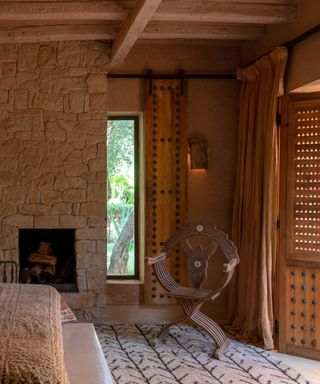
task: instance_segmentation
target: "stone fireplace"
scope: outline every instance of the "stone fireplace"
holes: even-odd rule
[[[49,284],[53,286],[60,292],[77,292],[75,269],[75,233],[74,229],[19,229],[19,261],[20,269],[19,274],[20,278],[20,282],[24,283],[41,284]]]
[[[65,294],[70,305],[81,316],[89,318],[99,312],[104,302],[100,297],[106,282],[106,255],[105,210],[107,91],[106,71],[109,60],[109,53],[105,44],[94,42],[56,42],[36,44],[2,44],[0,48],[0,259],[19,261],[19,234],[24,230],[63,230],[68,229],[74,231],[74,249],[75,265],[74,280],[79,292]]]

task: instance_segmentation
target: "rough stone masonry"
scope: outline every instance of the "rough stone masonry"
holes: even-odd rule
[[[109,60],[108,48],[105,44],[96,42],[57,42],[53,43],[0,45],[0,259],[19,261],[18,238],[19,228],[75,228],[76,270],[79,293],[71,293],[65,294],[68,301],[81,317],[94,317],[96,309],[98,317],[102,291],[105,284],[105,185],[107,98],[107,79],[105,74]]]

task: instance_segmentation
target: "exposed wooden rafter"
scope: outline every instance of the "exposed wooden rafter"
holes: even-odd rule
[[[111,45],[111,66],[121,63],[137,40],[148,40],[154,42],[184,42],[192,40],[198,43],[207,43],[216,39],[223,40],[246,40],[259,39],[265,36],[267,25],[291,22],[296,16],[298,0],[174,0],[29,0],[0,0],[0,43],[43,42],[66,40],[104,40]]]
[[[161,0],[139,0],[135,8],[131,13],[128,19],[125,23],[119,34],[115,40],[112,46],[111,55],[111,66],[121,63],[124,59],[145,28],[151,18],[161,2]]]
[[[203,2],[196,0],[180,1],[182,0],[172,0],[168,1],[163,1],[156,12],[150,17],[154,21],[182,21],[232,23],[244,23],[263,24],[289,22],[294,19],[296,12],[296,6],[287,2],[283,4],[274,2],[271,4],[249,2],[245,3],[231,1],[226,2],[209,1]],[[67,20],[111,20],[124,21],[129,15],[131,10],[135,8],[133,1],[109,1],[38,1],[34,2],[24,1],[20,1],[8,2],[0,1],[0,21],[17,20],[15,21],[53,20],[60,22]]]

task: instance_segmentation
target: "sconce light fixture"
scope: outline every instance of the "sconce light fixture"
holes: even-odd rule
[[[203,139],[197,139],[191,138],[193,139],[189,139],[189,143],[190,163],[190,169],[207,169],[208,167],[208,145],[207,140]]]

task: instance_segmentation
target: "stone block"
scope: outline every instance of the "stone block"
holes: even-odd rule
[[[0,171],[0,185],[5,186],[14,185],[18,184],[20,177],[18,173],[16,172],[4,171]]]
[[[35,189],[30,189],[30,187],[27,191],[26,199],[26,203],[39,203],[40,201],[41,194],[41,190]]]
[[[67,160],[64,164],[64,168],[66,176],[80,176],[84,174],[88,173],[88,167],[87,165],[76,162],[67,162]]]
[[[81,76],[86,75],[88,71],[86,67],[77,66],[75,67],[71,66],[67,68],[67,71],[70,76]]]
[[[41,204],[22,204],[24,205],[20,205],[18,208],[19,213],[26,215],[32,215],[36,216],[43,215],[48,215],[49,213],[49,207]]]
[[[72,206],[72,214],[76,216],[79,216],[80,214],[80,208],[81,204],[79,203],[73,203]]]
[[[85,269],[76,268],[76,275],[77,285],[79,292],[84,292],[88,290],[87,287],[87,282],[86,278]]]
[[[49,140],[54,141],[65,142],[66,140],[66,133],[64,129],[60,127],[59,121],[55,121],[57,122],[46,122],[45,126],[46,128],[46,139]]]
[[[63,175],[57,175],[54,184],[53,189],[59,191],[63,191],[71,188],[71,184],[69,183],[69,179]]]
[[[19,160],[20,164],[23,163],[33,167],[37,167],[39,166],[46,149],[44,145],[40,144],[35,145],[27,148],[22,151],[19,155]]]
[[[40,88],[40,92],[51,93],[53,92],[53,85],[52,74],[50,70],[43,70],[40,75],[40,82],[39,84]]]
[[[48,175],[43,175],[34,179],[31,183],[31,187],[36,188],[48,190],[53,190],[54,176],[53,174],[46,174]]]
[[[81,76],[71,76],[69,77],[65,77],[63,87],[64,87],[64,91],[76,91],[74,90],[83,91],[84,89],[84,78]]]
[[[68,177],[68,181],[71,187],[74,188],[85,189],[87,184],[85,180],[81,177]]]
[[[72,204],[70,203],[55,203],[51,208],[51,209],[50,213],[54,215],[70,215],[72,212]]]
[[[57,53],[58,63],[59,66],[65,67],[74,66],[78,66],[80,62],[80,43],[78,42],[66,41],[68,42],[59,42]]]
[[[29,43],[25,44],[21,44],[19,48],[18,55],[18,59],[17,63],[18,67],[18,71],[23,72],[31,72],[31,73],[35,71],[37,65],[38,57],[39,44],[32,44]]]
[[[68,161],[75,162],[81,162],[81,151],[79,150],[73,150],[67,158]]]
[[[41,108],[42,108],[48,111],[63,111],[63,95],[56,93],[39,93],[35,98],[32,103],[32,107]]]
[[[0,142],[0,157],[1,159],[6,158],[14,158],[23,150],[23,146],[20,140],[16,139],[11,139]]]
[[[78,123],[77,127],[80,131],[85,132],[91,135],[106,135],[106,120],[104,119],[94,119],[90,120],[80,120]]]
[[[10,159],[1,159],[0,164],[0,171],[17,171],[19,162],[17,162],[19,161],[14,159],[8,158]]]
[[[96,158],[97,156],[97,145],[86,145],[82,151],[82,162],[84,163],[88,163],[88,161]]]
[[[95,296],[93,292],[69,293],[64,293],[62,292],[61,294],[72,310],[73,309],[78,309],[76,310],[83,309],[92,308],[94,305],[94,300]]]
[[[6,124],[7,128],[8,131],[12,132],[16,132],[27,131],[31,132],[33,128],[33,116],[21,115],[17,112],[9,117]]]
[[[1,90],[0,88],[0,103],[7,103],[9,98],[9,91],[7,90]]]
[[[55,216],[51,215],[47,215],[45,216],[41,216],[35,217],[35,227],[38,228],[60,228],[59,223],[59,216],[57,215]]]
[[[29,91],[20,89],[21,90],[15,90],[14,97],[14,105],[15,109],[19,110],[20,109],[27,109],[28,105],[28,99]]]
[[[58,142],[52,141],[48,142],[47,143],[47,152],[52,156],[58,157],[59,159],[64,160],[67,158],[72,151],[73,149],[71,145],[67,143]]]
[[[105,184],[89,184],[87,187],[87,200],[88,202],[93,201],[106,201],[106,189]]]
[[[89,269],[87,268],[99,269],[103,269],[105,268],[106,260],[105,261],[106,256],[104,255],[99,254],[90,252],[84,252],[81,251],[77,252],[77,266],[80,268]]]
[[[5,217],[2,221],[3,224],[12,225],[16,226],[20,228],[33,228],[34,221],[34,217],[30,215],[27,215],[16,214],[9,216]]]
[[[89,108],[90,112],[100,112],[107,111],[107,94],[105,93],[97,93],[93,94],[93,93],[89,95]]]
[[[40,45],[39,49],[38,58],[38,66],[41,68],[53,68],[57,66],[56,57],[56,47],[53,45]]]
[[[0,55],[0,62],[15,62],[17,61],[17,57],[18,45],[16,44],[1,44]]]
[[[106,164],[104,159],[102,158],[96,158],[98,159],[93,159],[89,161],[89,171],[93,173],[98,172],[105,172],[106,175]]]
[[[105,255],[107,254],[107,250],[106,239],[105,241],[106,237],[106,231],[104,230],[105,235],[105,239],[103,240],[97,240],[97,253],[100,253]]]
[[[4,254],[5,260],[10,260],[18,262],[19,260],[18,250],[16,249],[10,249],[8,250],[4,250]]]
[[[75,243],[75,247],[77,255],[81,253],[82,254],[91,253],[95,253],[96,251],[96,241],[94,240],[77,240]]]
[[[7,187],[3,188],[1,201],[4,202],[11,202],[16,204],[23,203],[25,202],[26,198],[26,188],[22,186],[9,186],[11,187]]]
[[[91,134],[87,136],[87,138],[86,142],[88,145],[99,144],[99,143],[104,144],[106,140],[106,136],[104,134],[98,135],[92,134],[91,136]]]
[[[14,62],[4,62],[2,65],[2,77],[12,77],[16,75],[17,64]]]
[[[69,103],[69,111],[76,113],[85,111],[84,110],[84,92],[82,91],[71,91],[68,93]]]
[[[86,270],[87,286],[87,287],[89,291],[94,290],[98,290],[102,288],[106,285],[106,274],[105,270],[93,269],[89,269],[91,270]]]
[[[63,168],[63,162],[60,158],[53,155],[53,157],[50,153],[46,153],[42,159],[40,169],[42,173],[50,172],[56,175],[60,173]]]
[[[61,193],[57,191],[42,191],[41,196],[41,203],[45,205],[53,205],[51,204],[57,203],[61,201]]]
[[[0,81],[0,89],[4,89],[9,90],[15,89],[17,85],[17,82],[16,77],[9,77],[5,78],[2,78]],[[3,107],[5,107],[4,105]]]
[[[14,249],[18,249],[19,246],[18,241],[19,240],[17,236],[8,236],[2,237],[1,235],[0,240],[0,249],[7,249],[5,250]]]
[[[86,195],[85,190],[81,189],[68,189],[70,190],[65,190],[62,194],[62,198],[63,202],[82,202],[86,201]]]
[[[81,203],[80,213],[82,216],[99,218],[103,218],[106,216],[105,205],[103,202],[99,203],[95,202],[84,202],[86,203]]]
[[[107,91],[107,76],[103,74],[89,74],[86,81],[86,86],[89,93],[106,93]]]
[[[17,208],[18,206],[16,204],[7,202],[5,203],[1,201],[0,202],[0,215],[3,217],[11,216],[17,213]],[[2,228],[4,225],[4,223],[2,223]]]
[[[61,215],[60,218],[60,227],[65,228],[83,228],[86,226],[87,222],[87,218],[82,216],[66,215]]]
[[[92,239],[99,240],[97,239],[104,240],[105,242],[106,236],[106,229],[104,228],[96,228],[98,227],[91,228],[87,227],[83,229],[78,229],[76,232],[76,240],[88,240]]]

